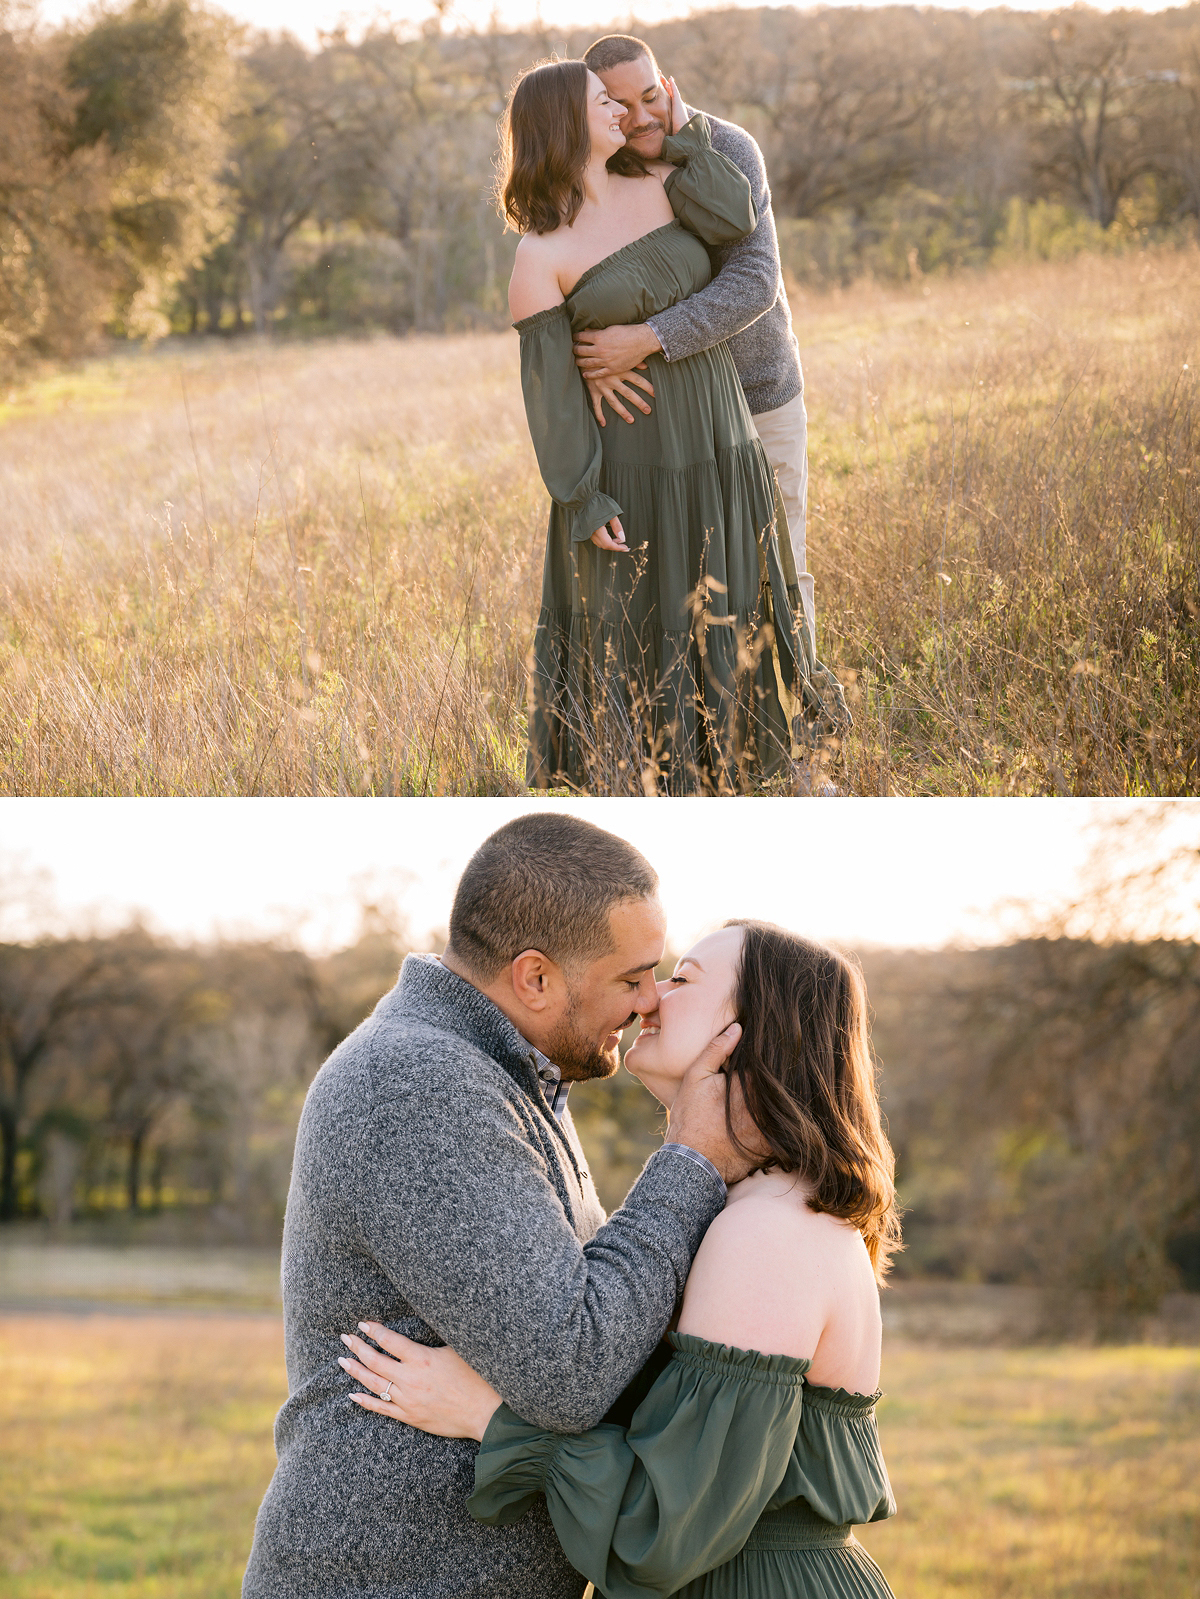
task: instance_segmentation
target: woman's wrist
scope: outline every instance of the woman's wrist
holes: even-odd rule
[[[488,1426],[496,1413],[500,1409],[503,1402],[493,1399],[489,1399],[486,1404],[478,1408],[472,1427],[471,1435],[477,1442],[482,1443]]]

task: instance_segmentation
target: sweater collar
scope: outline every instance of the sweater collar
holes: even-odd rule
[[[404,960],[394,995],[401,1010],[419,1019],[458,1035],[506,1068],[528,1091],[539,1092],[539,1066],[550,1063],[531,1045],[489,997],[430,955],[410,954]]]

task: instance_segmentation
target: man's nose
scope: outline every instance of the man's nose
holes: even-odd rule
[[[634,1009],[641,1016],[648,1015],[657,1009],[659,998],[659,985],[656,983],[652,972],[646,974],[641,981],[634,999]]]

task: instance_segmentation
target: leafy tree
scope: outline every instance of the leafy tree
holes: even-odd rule
[[[173,287],[222,234],[226,220],[218,176],[226,141],[223,118],[234,71],[235,26],[228,18],[185,0],[132,0],[124,9],[104,12],[71,39],[65,66],[66,84],[79,97],[69,140],[72,150],[104,150],[109,158],[112,185],[107,250],[120,278],[115,307],[117,325],[130,334],[163,333],[168,325],[162,308]]]
[[[1015,86],[1025,100],[1035,164],[1054,196],[1065,192],[1106,230],[1115,221],[1120,203],[1142,181],[1164,165],[1164,118],[1172,88],[1170,76],[1141,63],[1133,21],[1127,13],[1110,16],[1077,9],[1031,22],[1027,80]]]
[[[107,995],[103,1006],[93,1004],[73,1028],[72,1047],[89,1060],[89,1074],[102,1086],[105,1102],[103,1125],[106,1137],[128,1146],[126,1189],[129,1210],[139,1210],[150,1138],[175,1104],[187,1095],[204,1069],[198,1049],[199,1038],[227,1017],[229,998],[213,985],[207,964],[193,954],[147,944],[135,951],[124,984]]]
[[[27,1128],[30,1096],[37,1074],[50,1065],[56,1051],[63,1048],[70,1028],[79,1015],[95,1002],[104,965],[103,950],[88,940],[45,941],[34,945],[0,945],[0,1222],[13,1219],[17,1206],[17,1156],[19,1141]]]
[[[1044,915],[1042,935],[986,951],[870,956],[865,964],[877,1016],[874,1032],[884,1067],[885,1106],[898,1151],[909,1248],[902,1269],[1035,1284],[1045,1291],[1049,1324],[1067,1327],[1084,1295],[1106,1333],[1119,1334],[1179,1283],[1200,1233],[1200,948],[1179,936],[1180,917],[1193,916],[1200,871],[1194,816],[1166,807],[1105,817],[1079,898]]]
[[[281,299],[284,285],[286,247],[297,230],[316,212],[330,173],[324,158],[339,135],[337,106],[329,103],[324,57],[312,57],[292,39],[262,40],[246,59],[237,108],[230,120],[230,150],[224,181],[236,216],[233,238],[234,253],[245,269],[254,324],[261,332]]]
[[[759,14],[759,26],[740,35],[740,14],[720,13],[689,19],[682,45],[687,55],[689,87],[699,101],[758,125],[767,156],[775,204],[784,214],[805,218],[837,205],[859,206],[918,175],[952,95],[957,102],[974,86],[954,71],[960,64],[924,14],[904,11],[888,12],[886,22],[870,22],[858,11],[829,9],[794,20],[788,13]]]
[[[345,77],[355,83],[355,125],[344,152],[359,181],[347,172],[337,187],[341,208],[328,213],[330,221],[345,220],[384,233],[403,249],[411,325],[429,332],[444,329],[450,310],[474,302],[486,310],[496,309],[498,263],[509,259],[502,228],[490,205],[497,122],[509,82],[521,64],[521,52],[510,53],[517,37],[493,33],[446,39],[432,29],[411,40],[390,29],[375,29],[354,47],[341,43]]]
[[[1169,84],[1170,106],[1165,141],[1164,177],[1167,196],[1177,215],[1200,221],[1200,24],[1196,24],[1180,53],[1180,63],[1175,82]]]
[[[61,50],[42,41],[20,23],[12,8],[0,0],[0,376],[36,356],[67,356],[87,343],[105,316],[113,283],[102,250],[107,224],[109,166],[106,151],[73,148],[71,132],[76,100],[62,80]]]

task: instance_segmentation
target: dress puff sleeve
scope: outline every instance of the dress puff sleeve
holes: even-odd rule
[[[564,304],[532,315],[513,324],[520,337],[522,386],[528,423],[544,484],[553,499],[571,515],[572,541],[583,542],[622,511],[618,503],[598,489],[602,457],[601,436],[573,355],[573,333],[568,310]]]
[[[605,1423],[576,1436],[548,1433],[528,1425],[503,1405],[492,1417],[475,1464],[475,1488],[467,1507],[475,1519],[493,1526],[514,1522],[544,1493],[556,1534],[570,1562],[608,1599],[643,1599],[674,1594],[695,1577],[725,1563],[738,1553],[785,1476],[799,1427],[806,1361],[741,1351],[677,1332],[668,1336],[675,1352],[626,1427]]]
[[[729,245],[750,235],[759,219],[748,179],[737,166],[713,149],[708,122],[702,113],[695,113],[678,133],[663,140],[662,158],[676,165],[676,171],[665,178],[664,189],[678,219],[706,243],[713,246]]]

